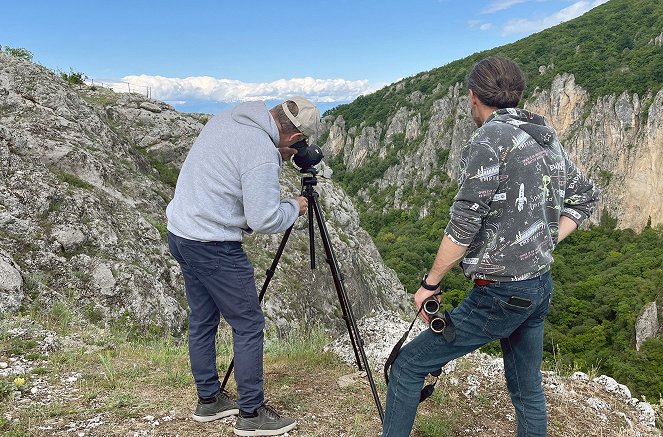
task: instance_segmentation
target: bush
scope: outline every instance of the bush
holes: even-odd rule
[[[24,59],[28,61],[32,61],[33,55],[29,50],[22,48],[14,48],[7,46],[0,46],[0,51],[2,52],[18,58]]]
[[[62,71],[58,71],[59,76],[66,82],[72,85],[80,85],[84,84],[87,77],[84,73],[80,72],[75,72],[71,67],[69,73],[67,73]]]

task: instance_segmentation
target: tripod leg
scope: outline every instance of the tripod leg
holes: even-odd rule
[[[309,243],[310,263],[311,269],[316,269],[315,250],[314,236],[313,227],[313,209],[308,207],[308,216],[309,238]]]
[[[275,273],[278,263],[283,252],[288,239],[294,226],[294,225],[287,229],[279,246],[273,261],[270,267],[266,272],[266,277],[258,297],[259,303],[261,303],[271,280]],[[226,372],[221,385],[221,390],[223,391],[234,368],[234,357],[233,357]]]
[[[339,299],[353,347],[360,371],[363,367],[366,372],[374,399],[381,421],[384,422],[384,413],[373,377],[372,372],[363,347],[363,343],[352,310],[347,293],[343,284],[342,278],[329,236],[317,199],[317,193],[314,193],[309,200],[309,207],[313,206],[324,247],[327,257],[327,261],[330,267]]]

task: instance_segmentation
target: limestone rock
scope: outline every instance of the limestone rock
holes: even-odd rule
[[[663,89],[642,96],[626,93],[601,97],[592,102],[587,91],[577,84],[572,74],[564,73],[556,75],[549,90],[537,89],[525,103],[525,108],[543,115],[557,131],[569,155],[577,164],[602,190],[603,194],[596,213],[589,220],[596,224],[604,211],[617,219],[619,227],[641,230],[651,218],[652,227],[663,223],[663,178],[659,177],[663,164]],[[444,91],[439,85],[432,93],[439,98],[432,103],[428,122],[422,122],[423,113],[413,106],[394,108],[385,128],[381,125],[362,126],[359,135],[343,129],[344,124],[338,118],[331,123],[329,146],[333,144],[334,156],[340,155],[349,171],[365,166],[369,156],[384,157],[395,135],[405,132],[406,142],[424,138],[408,156],[398,155],[399,162],[386,170],[382,176],[357,193],[363,201],[371,202],[369,193],[375,188],[384,195],[389,192],[385,208],[409,209],[412,205],[403,195],[408,187],[422,182],[434,190],[439,181],[430,176],[434,169],[439,169],[438,159],[442,150],[448,150],[448,157],[443,169],[452,180],[457,178],[459,152],[476,127],[469,113],[467,96],[462,84],[458,83]],[[428,205],[423,204],[418,211],[419,218],[428,215]],[[389,89],[396,91],[404,87],[405,79]],[[546,73],[555,66],[542,66],[542,72]]]
[[[19,309],[24,296],[23,285],[23,279],[19,270],[5,252],[0,250],[0,314],[4,312],[13,312]]]
[[[642,343],[647,339],[655,336],[659,333],[658,313],[656,300],[650,304],[646,305],[641,314],[636,321],[635,332],[636,330],[636,350],[640,350]]]
[[[161,178],[160,168],[169,166],[176,171],[210,115],[180,113],[170,106],[138,94],[118,93],[99,87],[71,87],[49,69],[0,52],[0,215],[0,267],[0,311],[16,311],[27,300],[48,310],[54,303],[75,301],[77,311],[93,315],[104,323],[122,323],[144,329],[158,327],[178,333],[185,325],[186,309],[183,280],[176,261],[170,256],[164,236],[166,229],[165,209],[174,188]],[[385,267],[368,234],[360,228],[358,214],[350,198],[326,178],[332,171],[323,164],[319,176],[320,203],[356,318],[360,318],[369,311],[398,310],[404,307],[405,292],[394,272]],[[265,314],[269,324],[285,334],[299,323],[321,323],[333,333],[343,329],[334,282],[323,257],[323,247],[317,247],[319,268],[310,270],[306,218],[300,218],[265,301]],[[339,136],[329,135],[328,145],[338,143],[341,154],[349,141],[358,143],[358,149],[375,148],[385,127],[369,127],[359,133],[345,133],[343,119],[326,120],[324,126],[337,127]],[[261,283],[282,235],[249,237],[245,246],[255,264],[258,279]],[[287,163],[282,182],[285,197],[301,193],[301,175]],[[31,293],[27,298],[21,278],[27,279]]]

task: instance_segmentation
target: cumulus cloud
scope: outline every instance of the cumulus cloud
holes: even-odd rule
[[[144,75],[130,75],[123,78],[123,83],[114,84],[113,89],[126,92],[130,87],[132,91],[144,93],[149,86],[151,97],[160,100],[172,102],[202,101],[231,103],[236,102],[254,100],[282,100],[288,97],[296,95],[303,96],[315,102],[324,102],[329,103],[350,101],[361,95],[375,91],[386,84],[372,84],[366,80],[324,79],[316,79],[311,77],[283,79],[262,83],[251,83],[228,79],[222,79],[206,76],[178,78]]]
[[[521,19],[511,20],[505,24],[502,30],[503,35],[518,33],[525,33],[527,34],[535,32],[554,26],[558,24],[578,17],[582,15],[595,7],[607,2],[609,0],[596,0],[592,1],[586,0],[578,1],[567,7],[547,17],[537,20]]]

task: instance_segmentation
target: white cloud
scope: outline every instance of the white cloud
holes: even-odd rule
[[[484,14],[489,14],[497,12],[503,10],[507,9],[515,5],[529,1],[530,0],[496,0],[489,5],[480,12]]]
[[[117,91],[128,92],[130,87],[132,91],[143,93],[150,87],[151,97],[159,100],[184,102],[188,101],[231,102],[254,100],[281,100],[294,95],[303,96],[315,102],[342,102],[354,100],[358,96],[375,91],[386,84],[372,84],[365,80],[325,79],[315,79],[311,77],[283,79],[262,83],[251,83],[228,79],[222,79],[206,76],[179,78],[143,75],[132,75],[122,78],[123,82],[114,84],[113,88]]]
[[[595,7],[607,2],[609,0],[595,0],[593,1],[584,0],[578,1],[567,7],[547,17],[537,20],[521,19],[511,20],[505,24],[502,30],[502,35],[517,33],[522,33],[527,34],[535,32],[554,26],[558,24],[578,17],[582,15]]]
[[[493,24],[489,22],[483,22],[479,20],[469,20],[467,23],[469,28],[473,30],[480,29],[478,30],[485,31],[491,29],[493,26]]]

